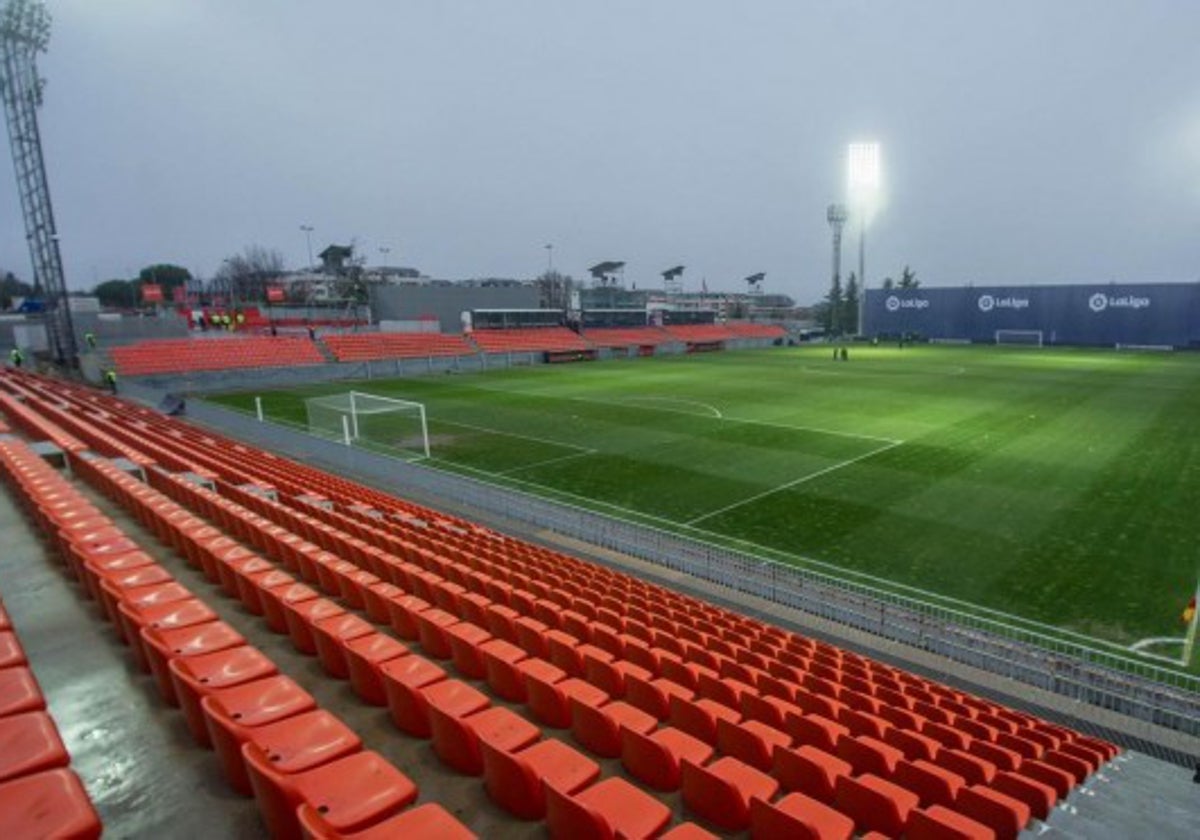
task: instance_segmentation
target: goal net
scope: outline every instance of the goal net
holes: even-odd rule
[[[374,395],[362,392],[352,391],[343,393],[305,399],[307,428],[310,433],[350,444],[360,442],[413,453],[428,458],[430,450],[425,407],[421,403]]]
[[[1043,330],[1024,330],[1002,329],[995,331],[995,344],[1000,345],[1030,346],[1043,347]]]

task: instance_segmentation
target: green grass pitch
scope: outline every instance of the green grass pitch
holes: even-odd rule
[[[1153,636],[1183,635],[1179,614],[1194,588],[1200,557],[1200,356],[1183,353],[1128,354],[1105,350],[945,347],[852,347],[849,362],[834,362],[827,346],[496,370],[490,372],[336,384],[261,394],[267,416],[303,424],[303,397],[350,389],[425,403],[435,464],[716,541],[738,539],[796,559],[816,560],[1120,643]],[[242,393],[215,398],[249,411],[254,394]]]

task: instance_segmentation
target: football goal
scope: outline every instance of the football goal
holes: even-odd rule
[[[1043,331],[1038,330],[995,329],[995,344],[1000,345],[1027,346],[1043,347]]]
[[[417,454],[426,458],[431,457],[425,406],[420,403],[354,391],[305,399],[307,429],[311,434],[344,442],[347,446],[361,442]]]

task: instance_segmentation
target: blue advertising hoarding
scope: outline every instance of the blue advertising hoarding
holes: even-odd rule
[[[934,339],[963,339],[975,342],[994,342],[997,330],[1040,330],[1044,344],[1091,345],[1139,344],[1200,348],[1200,284],[1162,284],[1122,284],[964,287],[905,290],[868,290],[865,303],[866,335],[914,335]]]

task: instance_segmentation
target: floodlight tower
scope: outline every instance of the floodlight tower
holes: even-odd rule
[[[869,218],[876,208],[880,186],[880,144],[872,142],[850,144],[848,148],[848,189],[854,212],[858,220],[859,234],[859,263],[858,267],[859,305],[858,319],[860,332],[862,328],[866,294],[865,257],[865,231]]]
[[[8,133],[34,275],[34,284],[43,292],[48,343],[57,364],[77,365],[77,350],[37,120],[37,109],[41,106],[44,81],[37,74],[36,55],[46,50],[50,32],[50,14],[39,0],[9,0],[0,13],[0,93],[3,99]]]
[[[679,265],[660,273],[664,281],[664,292],[669,295],[678,295],[682,293],[682,277],[685,267],[681,265]]]
[[[848,218],[847,206],[840,204],[830,204],[827,209],[827,220],[832,230],[832,282],[838,282],[840,278],[841,250],[842,230]]]

